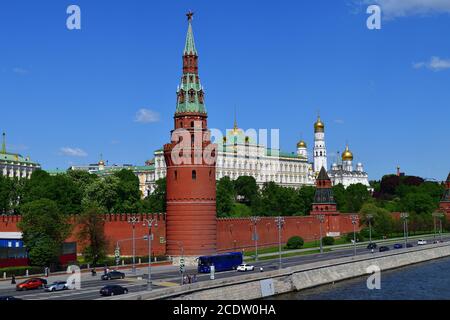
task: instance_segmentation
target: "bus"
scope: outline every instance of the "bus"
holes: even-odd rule
[[[235,269],[243,263],[243,254],[240,252],[231,252],[233,253],[228,253],[210,256],[202,256],[198,258],[198,273],[210,273],[210,266],[214,265],[216,272],[226,271]]]

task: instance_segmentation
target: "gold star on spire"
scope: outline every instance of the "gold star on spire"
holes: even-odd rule
[[[190,23],[193,19],[194,12],[190,11],[186,14],[186,15],[188,19],[188,20]]]

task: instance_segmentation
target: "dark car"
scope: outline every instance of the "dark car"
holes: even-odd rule
[[[394,247],[394,249],[399,249],[403,248],[403,245],[401,244],[395,244]]]
[[[127,294],[129,290],[119,285],[108,285],[106,286],[105,286],[100,290],[100,294],[103,296],[112,296],[116,295]]]
[[[0,296],[0,301],[8,301],[19,300],[23,300],[18,298],[17,298],[13,296]]]
[[[410,243],[407,243],[406,246],[406,248],[411,248],[414,246]]]
[[[16,290],[18,291],[36,289],[41,288],[45,288],[44,287],[46,283],[44,283],[43,279],[37,278],[33,278],[25,281],[16,285]]]
[[[125,278],[125,274],[121,272],[117,271],[111,271],[101,276],[101,279],[104,280],[120,279],[124,279]]]
[[[379,248],[379,252],[383,252],[391,250],[388,248],[390,247],[384,246],[382,246]]]
[[[377,248],[377,244],[375,243],[369,243],[367,247],[367,249],[372,250],[372,249],[376,249]]]

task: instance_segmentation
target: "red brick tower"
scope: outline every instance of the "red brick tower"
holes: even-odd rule
[[[316,215],[320,214],[329,215],[338,215],[337,206],[333,196],[332,187],[332,183],[324,167],[322,167],[318,176],[316,180],[316,191],[312,208],[311,215]]]
[[[171,143],[164,145],[164,155],[167,168],[167,211],[166,222],[167,254],[174,257],[185,256],[194,258],[201,255],[214,254],[216,250],[217,232],[216,209],[216,145],[210,142],[210,133],[207,127],[207,114],[204,102],[204,94],[198,73],[198,56],[195,46],[192,28],[192,13],[188,13],[188,29],[183,58],[183,73],[180,86],[177,91],[177,106],[174,118],[174,129],[171,133]],[[178,262],[175,257],[174,262]]]
[[[445,191],[442,199],[440,203],[440,207],[443,212],[449,214],[450,214],[450,174],[449,172],[445,185],[446,190]]]

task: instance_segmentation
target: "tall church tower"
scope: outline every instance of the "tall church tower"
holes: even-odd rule
[[[174,119],[174,128],[171,132],[171,143],[164,145],[164,155],[167,168],[167,181],[166,194],[167,207],[166,224],[167,254],[173,257],[176,265],[181,255],[185,255],[187,264],[194,263],[194,259],[201,255],[215,254],[216,250],[217,224],[216,217],[216,173],[215,168],[217,146],[210,141],[210,132],[207,126],[207,114],[204,101],[204,94],[198,73],[198,55],[195,45],[192,27],[192,19],[193,13],[188,13],[188,28],[185,47],[183,54],[183,74],[177,92],[177,104]]]
[[[314,172],[319,173],[323,167],[326,171],[328,167],[327,162],[327,155],[325,143],[325,130],[324,132],[325,127],[324,123],[320,120],[320,115],[314,125],[315,138],[314,136],[314,149],[313,153],[314,161]]]
[[[339,213],[337,210],[337,205],[334,198],[331,179],[329,177],[324,167],[322,167],[316,180],[316,190],[312,207],[311,215],[316,215],[320,214],[329,215],[335,215]]]
[[[445,183],[445,191],[440,203],[440,209],[444,212],[448,214],[450,214],[450,172]]]

